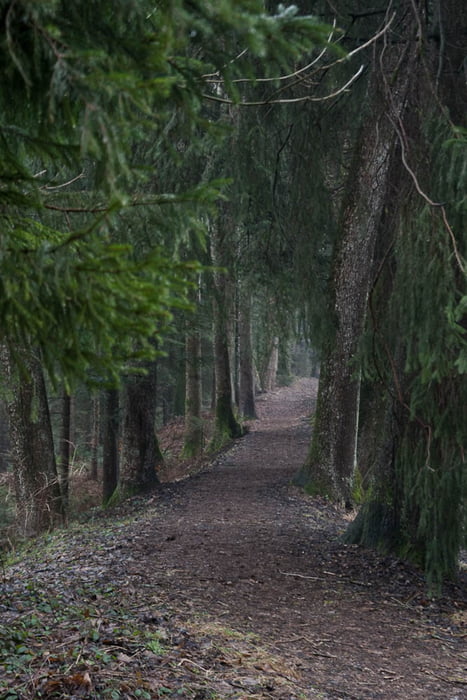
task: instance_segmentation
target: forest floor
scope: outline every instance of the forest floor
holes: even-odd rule
[[[351,516],[323,501],[307,497],[289,484],[305,457],[310,437],[310,420],[317,392],[317,380],[303,379],[258,399],[259,419],[250,423],[248,433],[190,478],[181,479],[188,466],[178,467],[174,459],[164,478],[179,477],[148,498],[133,499],[105,512],[95,510],[83,520],[24,547],[6,568],[0,583],[0,699],[61,698],[117,699],[151,698],[312,699],[459,700],[467,697],[467,629],[466,572],[437,599],[430,599],[419,571],[397,560],[338,541]]]

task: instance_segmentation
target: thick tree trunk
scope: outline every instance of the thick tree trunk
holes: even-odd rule
[[[401,208],[399,242],[379,281],[378,297],[384,300],[378,309],[378,325],[372,329],[374,358],[385,357],[388,368],[379,366],[379,374],[385,378],[385,395],[380,396],[380,405],[384,402],[387,414],[373,426],[366,424],[363,431],[363,446],[374,475],[370,497],[345,535],[345,541],[371,546],[409,558],[424,569],[430,583],[439,588],[444,577],[455,577],[465,524],[465,423],[466,381],[456,370],[454,359],[462,343],[452,335],[445,314],[451,299],[461,298],[465,291],[465,272],[450,248],[465,245],[465,214],[460,204],[465,192],[465,160],[454,163],[449,149],[439,152],[438,142],[424,133],[424,121],[438,126],[440,143],[445,143],[449,133],[446,117],[465,128],[467,105],[463,64],[467,31],[467,5],[459,0],[431,3],[432,24],[427,26],[422,13],[420,28],[430,37],[435,37],[417,82],[418,90],[412,92],[412,104],[400,126],[409,148],[405,158],[412,168],[410,183],[416,178],[417,186]],[[445,203],[442,211],[439,206],[431,208],[428,226],[426,217],[427,201],[420,192],[433,196]],[[394,337],[393,328],[405,330],[401,336]],[[438,100],[432,99],[438,87]],[[423,306],[428,297],[429,307]]]
[[[251,337],[251,301],[250,296],[246,294],[242,294],[239,308],[238,323],[239,349],[239,407],[240,413],[243,417],[253,419],[257,417],[256,413],[254,379],[253,355]]]
[[[120,473],[120,484],[124,494],[144,493],[156,488],[159,484],[157,468],[163,464],[163,457],[161,453],[155,431],[156,411],[156,362],[150,362],[145,368],[147,374],[129,376],[125,382],[123,392],[123,410],[122,443]]]
[[[319,493],[338,501],[351,502],[352,484],[355,467],[360,393],[360,374],[357,358],[358,345],[364,327],[373,263],[373,255],[387,194],[391,159],[396,149],[396,133],[393,123],[401,118],[410,89],[419,44],[414,39],[415,20],[411,14],[399,26],[399,33],[403,30],[407,40],[404,50],[399,42],[384,48],[377,63],[370,84],[370,106],[368,117],[364,120],[341,219],[342,234],[336,252],[333,282],[334,298],[335,335],[327,350],[322,366],[314,433],[308,459],[295,480],[312,493]]]
[[[27,372],[27,377],[20,376],[14,367],[8,351],[5,347],[2,351],[3,368],[11,389],[8,407],[12,461],[13,465],[18,526],[19,531],[26,536],[34,535],[51,527],[63,519],[64,510],[57,470],[46,387],[39,356],[31,351],[24,354],[22,371]]]
[[[116,490],[118,485],[118,470],[119,466],[118,453],[119,413],[119,393],[117,389],[108,389],[104,392],[103,429],[103,505],[107,504]]]

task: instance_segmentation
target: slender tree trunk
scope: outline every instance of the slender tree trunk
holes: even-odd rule
[[[184,446],[183,451],[186,456],[194,456],[198,455],[203,451],[204,439],[203,425],[201,411],[201,399],[202,395],[201,386],[201,343],[199,331],[197,327],[187,328],[185,343],[186,351],[186,378],[185,423]]]
[[[11,451],[14,475],[18,528],[24,536],[33,535],[52,527],[64,518],[64,510],[57,470],[49,408],[45,382],[39,356],[31,351],[24,353],[22,371],[27,372],[28,377],[20,376],[13,365],[11,357],[7,349],[3,347],[2,354],[3,368],[11,389],[8,410],[10,429]]]
[[[90,476],[92,480],[97,481],[98,479],[98,453],[100,441],[100,398],[99,394],[92,395],[92,414],[91,437],[91,465]]]
[[[71,395],[64,390],[62,397],[62,420],[60,446],[60,480],[63,500],[65,508],[68,508],[69,502],[70,461],[71,429]]]
[[[243,294],[240,304],[238,320],[239,334],[239,406],[240,412],[243,417],[253,419],[257,417],[256,412],[254,382],[254,376],[253,357],[251,337],[251,300],[248,294]]]
[[[125,382],[123,392],[123,407],[122,448],[120,474],[120,484],[124,493],[144,493],[156,488],[159,484],[157,469],[163,462],[163,457],[159,447],[155,431],[156,411],[156,362],[146,364],[146,374],[129,376]]]
[[[231,370],[229,351],[229,323],[228,319],[231,308],[228,292],[229,287],[226,271],[216,271],[214,278],[214,299],[213,310],[214,332],[214,358],[216,393],[216,434],[215,441],[220,444],[226,439],[239,437],[242,433],[241,427],[234,415],[233,406]],[[232,231],[232,224],[228,205],[224,204],[220,206],[219,216],[211,231],[211,252],[213,263],[216,267],[225,267],[228,262],[228,254],[229,235]]]
[[[103,503],[106,505],[114,493],[118,485],[118,469],[119,465],[118,454],[119,412],[119,393],[117,389],[108,389],[104,392],[103,431]]]
[[[278,367],[279,363],[279,338],[275,335],[271,341],[270,350],[266,367],[262,381],[263,390],[267,392],[272,391],[276,388]]]
[[[373,255],[387,193],[391,160],[396,148],[396,133],[393,125],[402,115],[410,89],[419,45],[413,38],[415,25],[413,14],[408,13],[399,26],[399,36],[402,31],[407,38],[404,50],[400,41],[382,51],[370,84],[370,108],[368,116],[364,121],[343,209],[341,224],[342,235],[336,252],[333,283],[334,293],[335,336],[328,348],[322,367],[314,432],[310,451],[306,462],[295,482],[304,485],[309,492],[326,495],[333,499],[350,503],[353,477],[355,467],[360,393],[360,373],[356,359],[359,341],[364,327],[373,263]],[[403,6],[401,13],[409,9]]]
[[[0,404],[0,472],[5,472],[8,468],[8,462],[10,450],[10,445],[8,432],[8,420],[6,406],[3,400]]]

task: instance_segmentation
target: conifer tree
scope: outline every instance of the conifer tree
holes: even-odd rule
[[[302,472],[311,488],[322,483],[319,474],[326,473],[325,493],[344,500],[351,495],[354,447],[368,484],[367,499],[346,537],[347,541],[371,545],[406,556],[421,566],[432,586],[439,587],[443,578],[455,575],[465,519],[465,428],[462,410],[466,403],[465,356],[467,339],[465,327],[466,255],[464,191],[465,153],[462,130],[465,126],[465,86],[461,86],[462,39],[467,27],[466,7],[453,0],[447,3],[399,3],[389,29],[383,36],[383,53],[376,53],[371,65],[384,65],[394,51],[404,56],[399,41],[405,31],[404,48],[412,54],[412,86],[403,96],[397,72],[390,83],[382,76],[381,85],[389,88],[390,101],[380,114],[386,125],[378,133],[380,146],[385,143],[391,160],[381,190],[373,194],[380,197],[380,216],[372,223],[373,255],[363,256],[360,238],[346,243],[347,226],[343,217],[336,256],[332,298],[336,317],[336,339],[346,327],[347,309],[353,307],[353,294],[340,294],[357,272],[365,277],[360,319],[339,344],[346,354],[333,364],[337,349],[330,346],[324,363],[316,427],[309,459]],[[340,431],[319,416],[331,412],[341,420],[352,415],[351,439],[339,440]],[[350,174],[357,182],[365,167],[365,149],[371,141],[370,124],[365,131],[366,146],[361,152],[356,147],[357,160]],[[355,224],[358,210],[368,199],[368,189],[357,193],[352,185]],[[342,373],[347,373],[348,383],[340,394],[330,389]],[[364,380],[360,410],[351,386],[358,386],[361,372]],[[351,262],[354,251],[362,255],[361,261]],[[384,158],[377,161],[380,176]],[[328,462],[329,449],[335,456]]]

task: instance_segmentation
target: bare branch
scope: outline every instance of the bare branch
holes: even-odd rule
[[[232,83],[265,83],[289,80],[298,76],[307,71],[317,63],[324,55],[328,51],[328,47],[325,47],[309,64],[289,74],[281,76],[268,78],[239,78],[232,81]],[[333,22],[333,29],[329,35],[328,42],[330,45],[336,25],[336,19]],[[211,82],[215,83],[224,82],[223,80],[216,79],[218,80],[208,80],[205,82]],[[238,56],[240,57],[245,52],[243,52]],[[216,75],[215,73],[210,75]]]
[[[456,239],[453,231],[448,221],[444,204],[441,202],[436,202],[431,199],[422,188],[419,182],[416,174],[408,164],[403,130],[401,124],[397,124],[389,117],[398,137],[401,150],[401,158],[404,167],[410,176],[417,192],[424,201],[431,207],[440,209],[443,222],[452,242],[454,255],[461,271],[464,275],[466,271],[465,265],[458,248]]]
[[[51,186],[53,185],[46,185],[41,189],[47,190],[47,191],[60,189],[65,187],[75,182],[83,177],[84,177],[84,172],[82,172],[70,180],[66,182],[59,185]],[[42,171],[45,172],[47,171]]]
[[[286,104],[306,102],[323,102],[333,98],[345,92],[356,79],[360,76],[364,69],[364,65],[361,65],[357,72],[342,86],[332,93],[321,97],[313,97],[309,95],[293,98],[267,99],[259,101],[247,101],[236,103],[232,100],[203,93],[203,97],[209,100],[226,104],[235,105],[243,107],[250,106],[257,106],[277,104]]]

